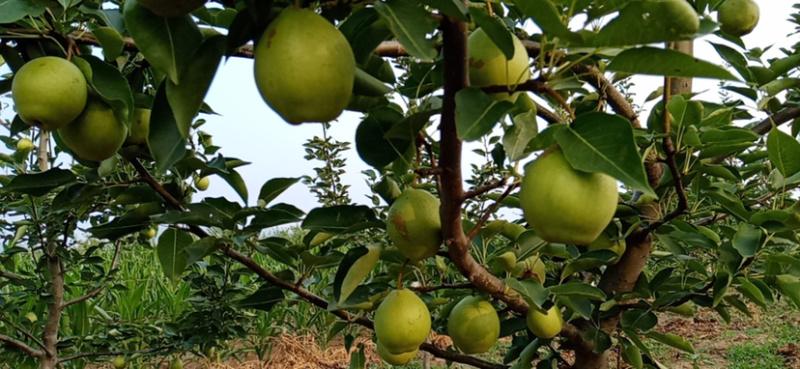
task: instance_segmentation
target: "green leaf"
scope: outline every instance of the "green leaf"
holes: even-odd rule
[[[390,129],[403,119],[403,114],[387,106],[383,106],[370,111],[369,113],[359,125],[356,131],[355,143],[357,152],[364,162],[378,168],[382,168],[391,163],[405,152],[411,144],[412,140],[398,139],[394,138],[390,139],[384,138]]]
[[[563,129],[556,132],[555,137],[565,156],[574,169],[589,172],[601,172],[618,179],[629,186],[653,197],[658,197],[648,183],[641,156],[635,143],[632,128],[629,122],[622,117],[595,112],[578,115],[570,129]]]
[[[796,307],[800,308],[800,279],[796,276],[787,274],[784,274],[776,276],[776,284],[782,295],[786,296],[794,303]]]
[[[194,118],[199,112],[205,97],[218,68],[221,58],[225,51],[226,45],[226,36],[218,35],[206,39],[194,52],[191,58],[192,62],[184,67],[182,74],[190,77],[182,79],[180,85],[169,79],[166,84],[167,99],[173,112],[180,132],[183,138],[187,138]]]
[[[107,239],[113,241],[124,236],[136,233],[146,228],[149,222],[147,217],[137,216],[127,216],[113,219],[109,222],[95,226],[89,229],[92,236],[98,239]]]
[[[221,171],[217,169],[212,170],[212,172],[215,173],[222,178],[233,188],[243,201],[246,204],[248,200],[248,190],[243,178],[238,172],[233,169],[229,169],[225,171]]]
[[[365,353],[365,346],[363,343],[359,343],[358,350],[352,352],[350,356],[350,362],[349,369],[365,369],[367,364]]]
[[[335,275],[333,287],[335,301],[342,301],[341,297],[341,290],[342,284],[349,271],[359,258],[367,254],[369,250],[365,247],[361,246],[361,247],[352,248],[346,253],[339,266]],[[363,281],[358,281],[359,283]]]
[[[479,87],[468,87],[457,92],[455,97],[456,101],[456,121],[458,137],[464,141],[474,141],[479,139],[492,130],[503,115],[513,108],[513,103],[505,100],[497,100],[493,97],[486,94]]]
[[[467,8],[461,1],[457,0],[421,0],[422,3],[430,6],[449,16],[459,19],[463,21],[468,22],[469,21]]]
[[[644,364],[643,363],[641,352],[636,345],[632,344],[629,340],[624,337],[619,337],[620,342],[622,343],[623,351],[622,350],[623,359],[635,369],[642,369]]]
[[[10,183],[4,186],[3,190],[7,192],[13,192],[27,194],[33,196],[41,196],[56,188],[76,181],[77,177],[69,170],[55,168],[42,173],[30,174],[23,174],[13,177]]]
[[[689,353],[694,354],[695,352],[691,344],[680,336],[670,333],[664,334],[653,331],[650,332],[645,335],[667,345]]]
[[[91,32],[98,41],[103,49],[103,53],[106,61],[112,61],[121,54],[124,49],[125,43],[121,35],[116,29],[109,27],[98,27]]]
[[[549,299],[549,292],[540,284],[538,280],[530,279],[520,281],[513,278],[507,278],[503,281],[507,286],[515,290],[522,295],[528,303],[540,307]]]
[[[712,306],[715,308],[724,297],[732,281],[732,278],[730,274],[724,271],[721,271],[716,274],[715,279],[713,286],[713,302]]]
[[[561,278],[562,281],[571,275],[575,273],[608,264],[613,260],[619,257],[616,253],[610,250],[597,250],[581,254],[577,259],[575,259],[567,264],[562,271]]]
[[[539,338],[536,338],[528,344],[522,351],[519,355],[519,360],[510,369],[532,369],[532,362],[538,355],[538,350],[541,345]]]
[[[81,56],[80,59],[86,61],[91,68],[91,75],[87,77],[87,81],[107,104],[109,104],[114,112],[114,115],[130,129],[134,108],[133,96],[127,80],[122,75],[118,69],[107,63],[93,56],[88,56]]]
[[[767,83],[759,88],[768,94],[766,95],[772,96],[776,95],[782,91],[790,89],[800,88],[800,78],[783,78]]]
[[[277,237],[270,237],[258,241],[256,248],[259,252],[266,255],[279,262],[291,267],[295,267],[297,259],[299,258],[299,253],[288,246],[289,241],[285,239]]]
[[[735,216],[741,220],[746,221],[750,219],[750,213],[745,209],[743,204],[738,198],[726,192],[720,188],[710,188],[703,191],[704,194],[721,205],[728,213]]]
[[[478,28],[479,26],[501,51],[507,60],[511,60],[514,56],[515,50],[513,39],[514,36],[510,33],[505,25],[501,20],[490,16],[479,9],[475,8],[470,8],[469,11]]]
[[[437,55],[437,51],[434,47],[434,40],[426,38],[428,34],[433,34],[436,27],[437,23],[423,7],[417,5],[410,1],[400,0],[387,0],[387,1],[374,3],[374,7],[389,26],[392,32],[400,43],[404,46],[410,55],[417,58],[425,60],[431,60],[435,59]]]
[[[547,288],[553,294],[559,296],[579,297],[591,300],[604,301],[607,297],[603,291],[596,287],[582,283],[577,282],[573,283],[567,283]]]
[[[187,253],[185,249],[194,242],[193,236],[187,232],[170,228],[162,233],[158,240],[156,248],[158,258],[165,275],[174,282],[178,280],[187,266]]]
[[[431,116],[438,114],[442,111],[438,110],[424,110],[411,115],[394,124],[384,136],[384,138],[389,139],[393,138],[404,139],[411,141],[415,140],[418,134],[430,121]]]
[[[263,284],[257,291],[234,304],[238,307],[245,309],[253,309],[265,311],[269,311],[277,304],[284,300],[285,297],[283,292],[280,288],[272,286],[268,284]]]
[[[560,295],[556,297],[560,303],[564,306],[572,310],[576,313],[582,317],[586,319],[591,319],[594,310],[594,306],[592,302],[587,299],[578,297],[571,297],[564,295]]]
[[[761,240],[762,230],[746,222],[740,222],[737,230],[732,240],[732,245],[739,253],[743,257],[750,257],[755,255],[761,243],[760,238]]]
[[[163,173],[183,158],[186,152],[186,141],[181,134],[167,98],[165,81],[157,92],[153,104],[150,123],[148,139],[148,146],[156,162],[156,168],[159,173]]]
[[[41,15],[45,10],[45,6],[32,0],[0,0],[0,24],[7,23],[13,23],[28,16],[37,17]]]
[[[538,133],[538,129],[535,111],[529,111],[518,114],[512,118],[513,124],[505,132],[502,143],[509,160],[513,162],[523,159],[531,153],[526,150],[528,144]]]
[[[273,178],[265,183],[261,188],[258,199],[265,201],[265,206],[269,204],[273,200],[294,184],[298,182],[301,178]]]
[[[649,47],[642,47],[626,50],[617,55],[608,66],[606,70],[636,74],[644,74],[674,77],[701,77],[728,80],[738,80],[735,76],[719,65],[698,59],[682,52]]]
[[[776,169],[786,178],[790,177],[800,171],[800,143],[793,137],[783,132],[776,128],[773,128],[768,135],[767,144],[767,152],[770,160]]]
[[[384,225],[376,217],[372,209],[366,206],[347,205],[334,206],[314,209],[309,212],[300,226],[304,229],[337,234],[350,232],[354,229],[364,227],[374,227]]]
[[[392,88],[383,83],[381,80],[373,76],[357,66],[356,70],[353,89],[354,94],[373,97],[376,96],[382,96],[391,92],[392,92]]]
[[[767,309],[766,301],[765,297],[759,288],[749,280],[744,277],[738,277],[734,280],[740,285],[736,287],[741,293],[753,302],[757,304],[764,309]]]
[[[648,332],[654,328],[655,328],[658,323],[658,318],[652,311],[643,309],[633,309],[623,312],[621,319],[621,325],[625,328],[633,328],[643,332]]]
[[[173,83],[180,84],[184,67],[193,62],[192,57],[193,53],[203,41],[202,34],[190,15],[172,18],[158,17],[147,9],[139,5],[137,1],[129,1],[124,3],[124,15],[125,23],[129,32],[142,53],[151,65],[166,74]]]
[[[710,43],[724,60],[731,64],[744,79],[746,82],[753,82],[755,78],[748,67],[748,63],[745,57],[741,53],[734,49],[725,45],[713,43]]]
[[[550,0],[518,0],[514,3],[523,13],[529,17],[547,34],[552,35],[574,44],[581,44],[584,42],[583,37],[579,34],[571,32],[562,22],[562,16]]]
[[[675,5],[668,1],[631,1],[620,10],[618,16],[610,21],[596,34],[584,34],[588,45],[595,46],[618,46],[643,44],[690,39],[697,29],[687,29],[687,25],[682,24],[686,20],[682,16],[675,16],[673,9]]]

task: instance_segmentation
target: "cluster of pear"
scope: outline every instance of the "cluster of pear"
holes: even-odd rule
[[[754,0],[726,0],[717,8],[717,19],[721,29],[726,33],[738,37],[746,35],[753,31],[759,20],[760,14],[760,8]]]
[[[114,155],[122,145],[128,134],[127,126],[118,120],[110,106],[103,101],[100,97],[90,93],[85,77],[79,68],[69,61],[57,57],[47,56],[34,59],[26,63],[16,72],[12,84],[12,96],[19,116],[27,125],[36,126],[48,131],[57,130],[63,141],[79,158],[95,161],[102,161]]]
[[[272,21],[259,40],[254,53],[255,78],[260,93],[267,104],[286,121],[293,124],[299,124],[305,122],[328,122],[337,118],[346,107],[352,94],[356,68],[355,58],[347,39],[334,25],[312,10],[290,6]]]

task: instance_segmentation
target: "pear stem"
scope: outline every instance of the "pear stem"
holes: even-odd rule
[[[405,261],[401,267],[398,274],[398,289],[401,290],[403,289],[403,284],[402,282],[403,278],[403,274],[406,266],[410,260],[411,259],[406,258]]]

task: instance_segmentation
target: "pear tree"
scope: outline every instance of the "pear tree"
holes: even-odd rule
[[[270,311],[301,303],[323,318],[327,337],[343,336],[353,367],[365,368],[365,343],[353,345],[354,337],[367,330],[382,361],[401,365],[431,356],[479,368],[536,367],[608,368],[617,349],[633,368],[664,368],[648,343],[657,342],[694,354],[690,341],[657,328],[663,314],[690,315],[707,308],[729,322],[733,310],[748,315],[782,300],[800,309],[800,206],[796,190],[800,182],[800,43],[773,49],[750,38],[758,30],[759,6],[751,0],[566,1],[546,0],[484,1],[454,0],[299,1],[205,0],[49,1],[5,0],[0,7],[0,60],[9,72],[0,77],[2,140],[6,150],[0,153],[0,361],[13,367],[49,369],[103,362],[132,367],[151,359],[182,368],[185,355],[212,352],[220,342],[244,340]],[[325,161],[314,177],[286,178],[268,174],[265,183],[247,183],[240,168],[266,157],[236,158],[211,142],[208,131],[235,131],[235,123],[213,128],[205,119],[216,111],[204,101],[222,61],[231,58],[253,59],[246,76],[283,121],[265,121],[262,135],[264,145],[285,145],[273,127],[318,126],[326,138],[308,138],[307,158]],[[168,284],[187,293],[172,321],[122,322],[99,305],[127,287],[116,279],[120,252],[141,246],[156,256]],[[343,111],[355,112],[349,136],[361,161],[371,169],[362,172],[373,193],[352,200],[340,175],[347,170],[340,155],[350,146],[326,136],[328,127],[347,124]],[[303,211],[284,191],[304,183],[319,197],[319,205]],[[211,178],[231,187],[237,198],[216,197],[205,191]],[[503,358],[476,357],[498,338],[506,345]],[[453,334],[456,345],[443,348],[428,341],[429,336]],[[664,82],[648,91],[634,91],[638,83],[655,74]],[[698,43],[708,44],[722,61],[693,53]],[[301,237],[288,237],[277,230],[290,224],[300,228]],[[699,80],[715,82],[711,95],[692,87]],[[773,20],[798,25],[800,5],[788,20]],[[477,332],[464,331],[477,320]]]

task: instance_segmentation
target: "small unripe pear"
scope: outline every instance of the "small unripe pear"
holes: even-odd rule
[[[21,138],[17,143],[16,147],[18,151],[27,151],[31,150],[35,147],[33,143],[30,139],[26,138]]]

